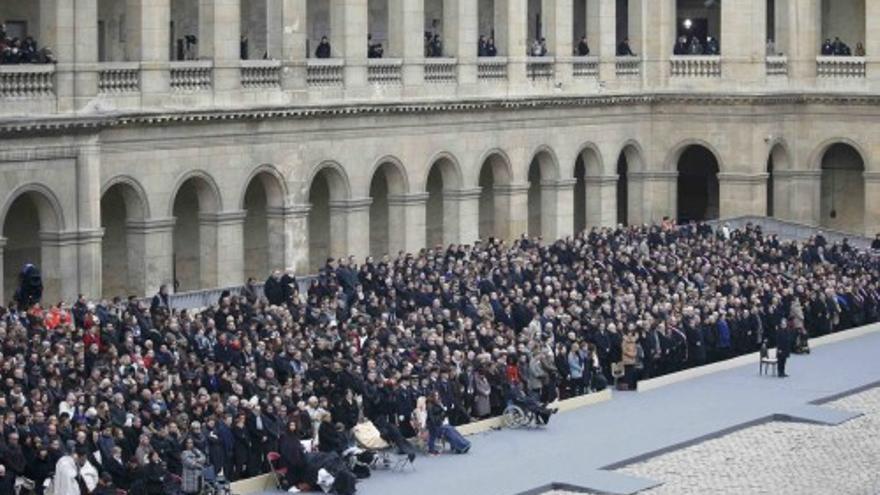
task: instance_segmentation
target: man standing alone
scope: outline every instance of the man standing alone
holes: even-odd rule
[[[777,348],[778,370],[778,377],[783,378],[788,376],[785,371],[786,362],[792,350],[795,336],[794,335],[794,330],[788,321],[783,320],[777,335]]]

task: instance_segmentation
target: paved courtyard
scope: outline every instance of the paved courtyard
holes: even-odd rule
[[[874,495],[880,492],[880,388],[873,388],[823,405],[864,415],[836,426],[780,421],[771,421],[621,468],[617,472],[662,481],[662,485],[639,492],[639,495],[742,494],[806,495],[815,494],[856,495]],[[571,495],[575,492],[550,491],[545,495]]]

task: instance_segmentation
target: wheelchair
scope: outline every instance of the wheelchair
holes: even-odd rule
[[[534,423],[536,418],[534,413],[512,402],[510,402],[502,413],[502,423],[506,428],[515,429],[524,428],[529,426]]]

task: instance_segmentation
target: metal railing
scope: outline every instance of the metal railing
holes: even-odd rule
[[[670,69],[672,77],[685,78],[716,78],[721,77],[721,57],[717,55],[697,56],[684,55],[682,56],[672,56],[670,59]]]
[[[140,90],[140,64],[137,62],[106,62],[99,65],[99,73],[98,88],[100,94],[111,95],[131,93],[138,93]]]
[[[743,228],[748,224],[759,226],[765,234],[775,234],[781,238],[796,241],[805,241],[821,231],[824,237],[830,242],[841,242],[845,237],[852,246],[862,249],[869,249],[873,240],[860,234],[850,233],[829,229],[819,226],[806,224],[764,216],[740,216],[706,222],[717,227],[727,224],[732,228]]]
[[[865,57],[846,56],[819,56],[816,61],[817,65],[817,76],[821,78],[851,78],[864,79],[866,76],[866,61]]]
[[[54,95],[54,87],[55,65],[51,64],[24,64],[16,65],[0,66],[0,98],[42,98]]]

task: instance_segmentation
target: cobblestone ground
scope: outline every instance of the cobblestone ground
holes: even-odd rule
[[[786,422],[772,422],[749,428],[622,468],[618,472],[661,481],[662,485],[639,493],[643,495],[731,494],[816,495],[880,495],[880,388],[875,388],[824,404],[828,407],[863,413],[864,415],[837,426],[828,426]],[[553,491],[546,495],[571,495],[567,492]]]

